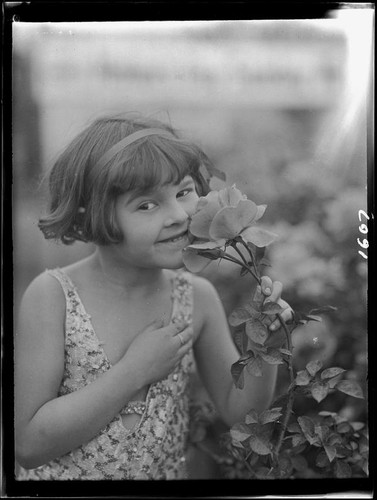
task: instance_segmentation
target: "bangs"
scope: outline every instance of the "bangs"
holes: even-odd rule
[[[114,194],[123,194],[131,190],[137,195],[167,184],[179,184],[185,176],[191,175],[195,178],[201,163],[200,156],[200,151],[197,147],[179,139],[172,139],[159,136],[154,136],[140,144],[136,144],[119,153],[118,158],[115,159],[110,175],[110,182]]]

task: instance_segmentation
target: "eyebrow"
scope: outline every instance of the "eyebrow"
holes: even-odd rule
[[[129,192],[129,197],[127,201],[127,204],[133,202],[139,198],[142,198],[152,196],[158,188],[165,186],[162,184],[149,189],[144,191],[140,191],[136,190]],[[184,188],[191,184],[195,184],[195,183],[192,177],[187,175],[182,180],[177,183],[173,184],[175,185]],[[166,183],[166,185],[170,184],[171,183]]]

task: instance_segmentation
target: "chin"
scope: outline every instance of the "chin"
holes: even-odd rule
[[[180,269],[184,267],[183,259],[181,258],[177,258],[179,259],[171,259],[170,261],[166,262],[164,266],[162,266],[166,269],[170,269],[175,270]]]

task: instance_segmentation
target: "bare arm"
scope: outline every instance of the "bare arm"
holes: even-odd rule
[[[277,367],[263,362],[263,377],[256,377],[249,374],[247,370],[244,371],[245,383],[242,390],[236,388],[233,381],[230,370],[233,363],[239,359],[239,354],[231,337],[222,303],[215,289],[207,280],[195,277],[194,282],[194,304],[196,328],[200,331],[198,338],[195,344],[195,354],[200,375],[223,420],[229,425],[241,421],[249,410],[253,408],[259,412],[267,408],[272,400],[274,392],[277,372]]]
[[[17,330],[15,355],[16,365],[15,383],[16,401],[16,456],[21,466],[28,468],[35,468],[78,447],[91,439],[108,424],[134,394],[146,385],[164,377],[190,346],[190,341],[182,347],[179,339],[176,335],[177,327],[170,326],[159,329],[148,329],[137,336],[122,359],[108,371],[102,374],[93,382],[81,389],[64,396],[57,397],[64,369],[64,339],[65,299],[60,286],[55,279],[44,273],[30,285],[23,298]],[[150,347],[151,359],[146,359],[146,343]],[[190,339],[190,333],[186,330],[180,330]]]

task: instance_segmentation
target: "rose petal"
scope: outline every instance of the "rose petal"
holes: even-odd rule
[[[189,247],[183,250],[182,254],[184,266],[191,272],[196,273],[201,271],[208,266],[211,260],[197,254],[197,252]]]
[[[256,204],[250,200],[241,200],[236,207],[226,207],[220,210],[214,217],[211,225],[210,226],[209,233],[212,240],[216,240],[222,238],[231,239],[240,234],[242,230],[246,228],[251,224],[252,224],[258,212],[258,209]]]
[[[252,243],[258,247],[266,247],[278,238],[278,235],[272,232],[256,226],[246,228],[243,232],[242,230],[241,234],[242,238],[246,241]]]
[[[193,215],[191,220],[189,229],[192,234],[196,237],[209,240],[210,239],[209,230],[212,221],[215,215],[220,208],[218,197],[218,193],[212,190],[207,196],[199,199],[197,207],[197,212]]]
[[[265,211],[267,207],[267,205],[261,205],[257,206],[258,211],[256,217],[255,215],[254,222],[255,222],[261,218],[264,214]]]
[[[241,191],[236,188],[234,184],[231,186],[219,191],[218,195],[219,199],[220,206],[223,207],[231,206],[232,207],[236,207],[241,200],[245,200],[246,196],[241,193]]]
[[[212,241],[199,242],[197,243],[191,244],[185,249],[193,249],[202,250],[220,248],[225,246],[226,241],[227,240],[223,239],[222,240]]]

